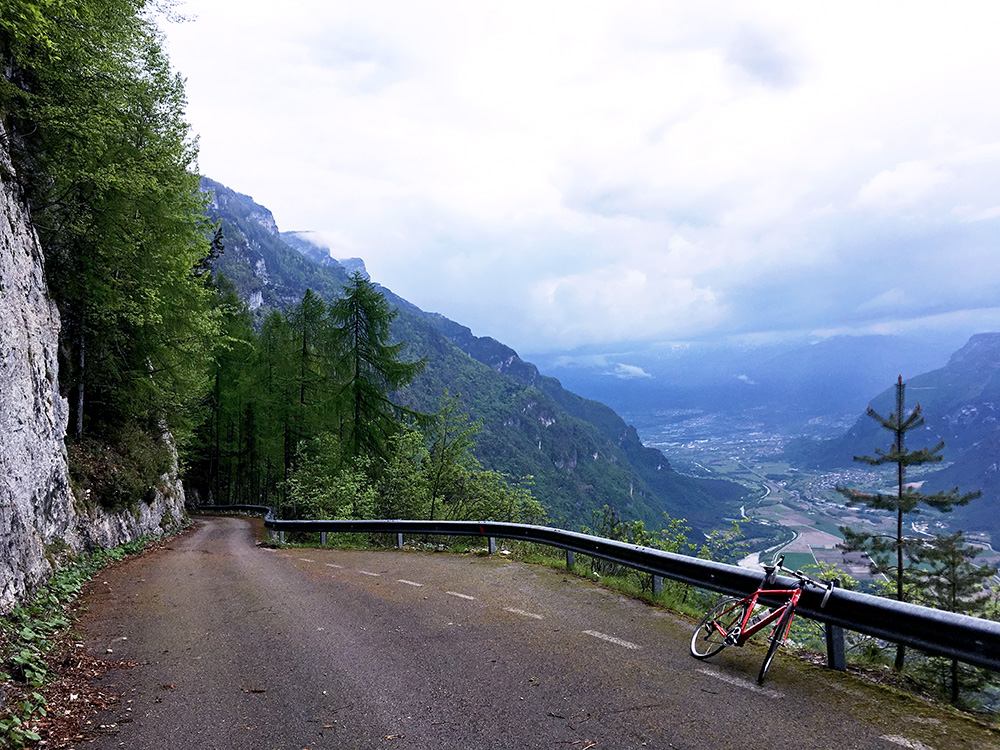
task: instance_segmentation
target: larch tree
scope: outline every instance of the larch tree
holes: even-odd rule
[[[373,459],[387,457],[389,439],[399,428],[402,419],[416,414],[393,401],[393,393],[411,382],[424,367],[426,361],[406,362],[400,358],[405,343],[391,343],[391,324],[399,312],[390,308],[384,297],[362,273],[356,271],[350,278],[343,296],[330,304],[330,310],[342,419],[340,430],[341,443],[347,458],[367,456]]]

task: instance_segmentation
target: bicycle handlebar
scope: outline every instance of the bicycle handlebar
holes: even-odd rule
[[[833,580],[827,582],[814,579],[798,570],[793,570],[783,567],[784,555],[780,555],[773,560],[771,565],[763,565],[766,573],[765,582],[769,585],[774,583],[776,573],[780,571],[797,579],[804,585],[812,585],[818,588],[824,588],[826,590],[819,608],[824,608],[836,584]]]

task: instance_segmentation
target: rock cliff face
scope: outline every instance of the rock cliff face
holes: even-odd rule
[[[45,285],[42,253],[21,196],[7,151],[0,147],[0,611],[6,611],[47,577],[58,558],[65,553],[85,550],[97,544],[110,547],[147,533],[157,533],[178,525],[184,514],[184,496],[177,478],[164,477],[161,483],[165,488],[150,505],[139,502],[136,509],[113,514],[99,509],[87,512],[75,508],[70,487],[64,438],[67,425],[67,404],[59,394],[57,360],[59,315]],[[0,145],[6,141],[0,125]]]
[[[63,441],[67,420],[67,406],[59,394],[57,377],[58,311],[45,292],[41,251],[13,179],[13,172],[7,153],[0,151],[0,338],[0,526],[0,608],[8,609],[15,600],[50,571],[49,559],[62,541],[73,547],[75,526]]]

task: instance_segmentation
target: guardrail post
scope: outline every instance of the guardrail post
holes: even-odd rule
[[[280,541],[283,545],[285,542],[285,531],[281,529],[280,534]]]
[[[844,632],[844,628],[830,623],[825,623],[825,629],[827,652],[827,664],[829,668],[839,671],[847,671]],[[833,582],[835,588],[839,586],[839,581],[835,579]]]
[[[488,550],[490,555],[494,555],[496,552],[496,538],[491,536],[488,541],[489,542],[488,546]]]
[[[404,545],[403,540],[403,535],[400,531],[400,533],[397,533],[397,549],[402,549]]]
[[[327,532],[322,530],[321,535],[321,547],[325,547],[327,543]]]
[[[275,536],[275,533],[273,528],[269,528],[268,531],[270,541],[271,540],[273,540]]]
[[[653,574],[652,577],[652,584],[653,596],[657,597],[662,595],[663,587],[663,577],[658,575]]]
[[[575,564],[575,554],[573,550],[566,550],[566,563],[567,569],[572,569]]]
[[[839,671],[844,671],[847,669],[845,648],[844,631],[842,627],[827,623],[825,626],[826,633],[827,653],[827,662],[829,668]]]

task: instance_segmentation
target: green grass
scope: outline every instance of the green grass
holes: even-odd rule
[[[784,563],[784,567],[794,570],[798,570],[807,565],[815,565],[816,561],[814,557],[811,553],[792,552],[783,553],[785,558]]]

